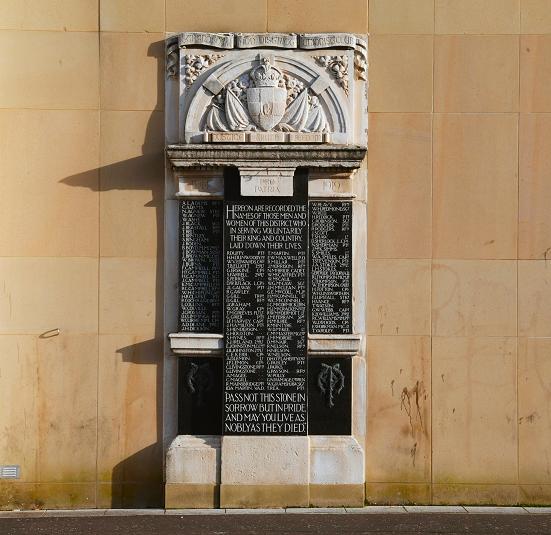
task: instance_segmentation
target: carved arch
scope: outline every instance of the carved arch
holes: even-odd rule
[[[273,57],[279,68],[298,79],[310,88],[317,97],[328,118],[333,138],[336,143],[349,143],[352,138],[350,112],[346,96],[343,91],[330,77],[327,73],[316,65],[313,58],[307,64],[304,60],[305,56],[299,58],[289,54],[274,53]],[[232,81],[257,66],[258,56],[258,50],[250,54],[241,56],[237,59],[222,61],[213,66],[208,75],[202,82],[191,97],[185,118],[184,127],[185,138],[186,142],[196,142],[202,138],[204,120],[213,97],[217,94]]]

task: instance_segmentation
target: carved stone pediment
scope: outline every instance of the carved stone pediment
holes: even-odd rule
[[[367,45],[364,39],[351,34],[223,33],[186,32],[167,38],[167,76],[173,87],[172,92],[179,102],[178,123],[174,143],[295,143],[366,144],[366,129],[358,118],[357,107],[366,112],[366,91]]]

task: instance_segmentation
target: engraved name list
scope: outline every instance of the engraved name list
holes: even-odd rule
[[[281,203],[265,198],[241,198],[238,194],[231,201],[227,196],[224,206],[225,295],[225,351],[224,434],[303,435],[307,433],[307,365],[306,360],[307,338],[306,306],[307,296],[307,246],[308,214],[306,199],[290,198]]]

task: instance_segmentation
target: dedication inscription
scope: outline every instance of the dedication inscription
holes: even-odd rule
[[[307,328],[306,313],[307,291],[307,231],[308,227],[306,185],[306,172],[297,171],[294,180],[294,196],[278,200],[268,197],[241,197],[239,193],[239,175],[236,170],[228,170],[226,175],[224,211],[225,287],[224,329],[225,335],[224,388],[224,434],[255,435],[305,435],[307,431]]]
[[[310,207],[310,333],[315,334],[352,334],[352,203],[348,201],[311,201]]]
[[[180,301],[180,332],[222,333],[222,228],[221,224],[222,201],[200,200],[182,200],[180,208],[181,252]]]

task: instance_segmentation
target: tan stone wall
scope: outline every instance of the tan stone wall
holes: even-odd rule
[[[551,306],[547,304],[551,279],[546,260],[551,244],[551,218],[548,199],[551,193],[551,91],[551,0],[369,0],[370,45],[369,250],[368,284],[369,290],[369,402],[367,468],[367,497],[374,502],[495,503],[551,503],[551,474],[547,460],[551,454],[550,365]]]
[[[551,322],[549,254],[551,246],[551,91],[551,0],[370,0],[369,295],[369,402],[367,464],[367,497],[373,502],[551,502],[550,453]],[[0,464],[21,464],[21,482],[0,484],[0,507],[112,507],[162,505],[162,380],[163,62],[164,31],[368,31],[368,0],[3,0],[0,4],[0,332]]]

